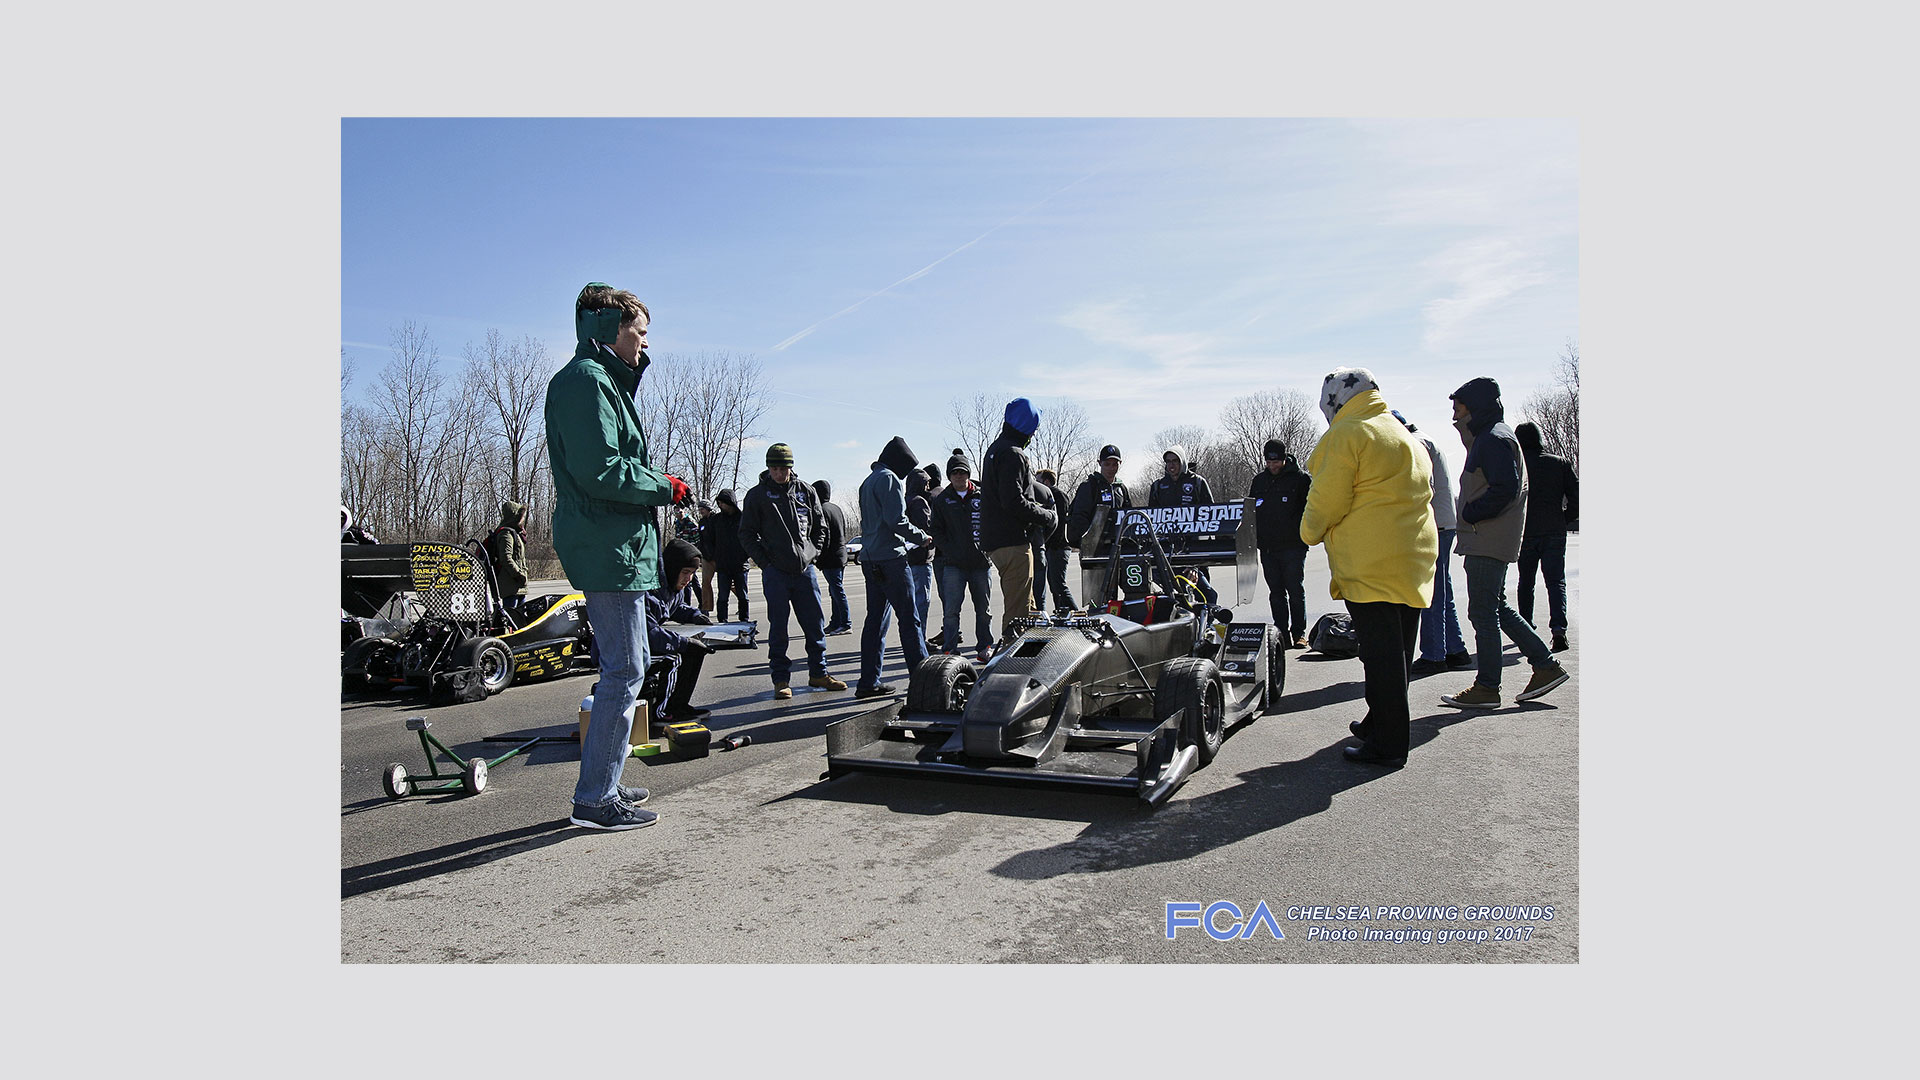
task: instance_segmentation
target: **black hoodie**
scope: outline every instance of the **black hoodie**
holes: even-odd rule
[[[1271,473],[1264,466],[1252,478],[1248,495],[1255,499],[1256,540],[1258,549],[1265,552],[1307,548],[1300,534],[1300,526],[1310,485],[1309,475],[1298,467],[1297,459],[1288,454],[1278,475]]]
[[[701,543],[702,555],[713,559],[716,569],[736,574],[744,573],[748,563],[748,557],[740,542],[739,531],[741,520],[741,512],[732,489],[724,489],[714,497],[719,512],[709,516],[703,528]]]
[[[1563,536],[1570,530],[1578,530],[1578,479],[1572,463],[1565,458],[1544,453],[1537,426],[1524,422],[1514,429],[1525,463],[1528,482],[1527,511],[1524,536]]]
[[[818,479],[812,485],[818,498],[827,532],[827,537],[814,564],[824,569],[843,569],[847,564],[847,524],[843,510],[831,501],[831,486],[828,480]]]
[[[1066,539],[1069,545],[1078,548],[1091,524],[1095,507],[1104,505],[1111,508],[1106,530],[1110,536],[1114,517],[1120,508],[1131,508],[1131,496],[1126,486],[1117,479],[1109,485],[1102,473],[1097,471],[1090,474],[1079,486],[1071,502],[1067,518]]]
[[[1036,528],[1051,530],[1056,520],[1054,512],[1040,505],[1033,497],[1032,467],[1024,449],[1032,437],[1004,423],[1001,434],[989,447],[983,459],[981,482],[983,497],[980,547],[988,553],[1001,548],[1030,546],[1030,532]]]

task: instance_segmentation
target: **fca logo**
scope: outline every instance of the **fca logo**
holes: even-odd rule
[[[1197,902],[1166,902],[1166,938],[1172,940],[1180,928],[1203,928],[1215,941],[1226,941],[1237,937],[1242,940],[1250,938],[1258,927],[1265,926],[1275,940],[1284,940],[1285,936],[1263,899],[1245,919],[1235,903],[1223,900],[1204,906]],[[1230,915],[1223,928],[1217,917],[1223,913]]]

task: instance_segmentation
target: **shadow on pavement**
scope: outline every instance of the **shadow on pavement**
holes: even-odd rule
[[[1269,765],[1239,774],[1240,785],[1184,801],[1179,796],[1149,818],[1135,821],[1095,821],[1074,841],[1012,856],[991,870],[995,875],[1018,880],[1038,880],[1069,874],[1103,873],[1183,860],[1291,823],[1329,808],[1335,795],[1392,774],[1393,770],[1347,762],[1341,750],[1353,740],[1343,739],[1300,760]],[[1414,753],[1448,727],[1472,718],[1449,709],[1445,714],[1414,718],[1411,743]]]
[[[486,864],[507,856],[548,846],[583,832],[561,819],[527,826],[342,870],[342,899],[414,882],[458,870]]]

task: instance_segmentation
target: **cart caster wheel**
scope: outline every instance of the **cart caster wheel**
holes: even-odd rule
[[[482,792],[486,786],[488,775],[488,767],[485,759],[477,756],[468,760],[463,773],[463,784],[468,795],[476,795]]]
[[[383,787],[388,798],[396,800],[414,793],[414,786],[408,775],[406,767],[398,763],[388,765],[382,776]]]

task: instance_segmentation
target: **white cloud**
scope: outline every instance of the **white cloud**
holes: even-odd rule
[[[1551,275],[1541,268],[1539,258],[1506,239],[1484,238],[1452,246],[1427,261],[1426,266],[1435,276],[1452,287],[1452,294],[1428,301],[1422,309],[1425,322],[1423,345],[1430,350],[1440,347],[1457,334],[1466,321],[1491,310],[1516,293],[1549,280]]]
[[[862,444],[857,440],[848,440],[840,442],[834,443],[833,446],[838,449],[852,449],[857,448]]]

